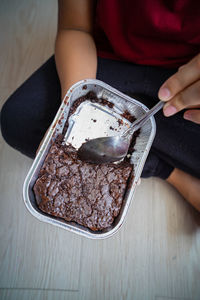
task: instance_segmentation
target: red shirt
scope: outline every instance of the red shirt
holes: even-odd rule
[[[170,67],[177,67],[187,62],[200,52],[200,2],[193,0],[99,0],[97,4],[97,15],[95,33],[98,55],[105,58],[110,58],[120,60],[129,61],[137,64]]]

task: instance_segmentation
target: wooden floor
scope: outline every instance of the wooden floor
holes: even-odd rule
[[[196,211],[188,205],[176,191],[165,182],[158,179],[143,180],[137,191],[131,206],[125,223],[118,233],[109,239],[101,241],[88,240],[73,234],[38,221],[27,211],[22,198],[22,187],[24,179],[31,165],[32,161],[9,147],[1,138],[0,145],[0,299],[27,300],[55,299],[84,300],[133,300],[200,299],[200,217]],[[57,14],[57,4],[55,0],[0,0],[0,102],[2,106],[7,97],[37,68],[53,53]]]

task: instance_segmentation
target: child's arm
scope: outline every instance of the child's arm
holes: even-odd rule
[[[59,0],[58,25],[58,29],[55,46],[55,57],[57,69],[61,84],[62,94],[62,99],[70,86],[81,79],[90,78],[96,78],[97,60],[96,49],[92,34],[93,24],[94,0]]]

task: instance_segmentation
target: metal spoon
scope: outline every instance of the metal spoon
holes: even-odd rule
[[[101,163],[105,163],[114,162],[123,159],[127,154],[129,147],[132,134],[146,123],[149,119],[152,116],[156,113],[163,107],[164,103],[163,101],[159,101],[156,105],[138,119],[132,123],[130,127],[123,133],[119,135],[115,136],[107,137],[103,137],[90,140],[82,144],[78,151],[78,155],[81,160],[97,164]]]

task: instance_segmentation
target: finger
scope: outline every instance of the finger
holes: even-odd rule
[[[189,62],[181,67],[180,67],[178,71],[163,83],[163,84],[160,88],[158,94],[158,98],[159,96],[160,100],[167,101],[171,99],[177,94],[193,83],[197,81],[200,77],[200,54],[199,54]]]
[[[187,88],[178,94],[166,103],[163,109],[164,115],[168,117],[169,116],[171,116],[185,108],[190,108],[199,107],[200,103],[200,81],[197,81],[197,82]]]
[[[188,110],[185,112],[183,118],[184,116],[184,119],[191,121],[195,123],[200,124],[200,110],[198,109],[194,110]]]

